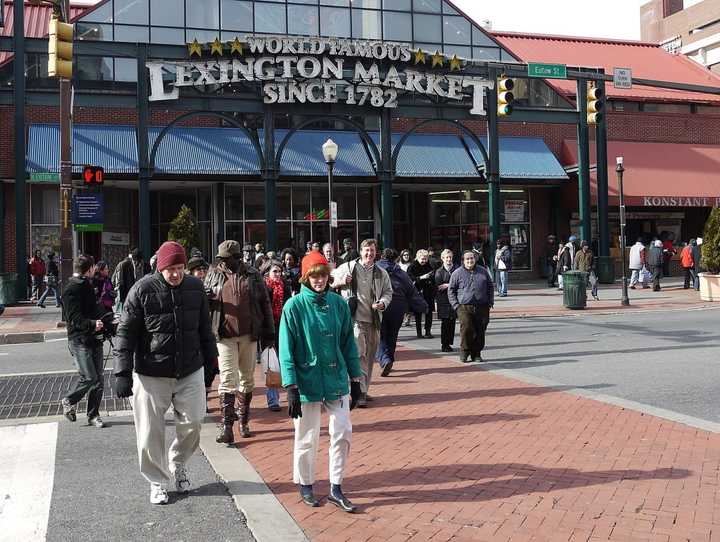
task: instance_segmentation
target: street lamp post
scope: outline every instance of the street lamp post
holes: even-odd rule
[[[329,233],[329,242],[333,248],[333,255],[336,251],[334,229],[334,223],[337,219],[337,212],[336,205],[333,199],[333,181],[334,167],[338,153],[338,145],[332,139],[328,139],[322,146],[322,150],[323,156],[328,167],[328,205]]]
[[[622,156],[616,157],[616,169],[618,181],[619,199],[620,227],[620,248],[622,268],[622,292],[621,305],[626,306],[630,306],[628,291],[628,285],[626,271],[626,246],[625,235],[626,219],[623,186],[624,160]]]

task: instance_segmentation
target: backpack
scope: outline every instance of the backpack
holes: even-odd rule
[[[684,268],[690,268],[694,267],[694,262],[692,254],[692,249],[690,245],[683,248],[681,255],[681,266]]]

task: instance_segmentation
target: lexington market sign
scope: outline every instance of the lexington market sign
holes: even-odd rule
[[[471,115],[485,115],[484,95],[487,88],[492,89],[495,81],[461,74],[465,61],[454,55],[450,59],[438,52],[431,54],[419,49],[413,50],[406,44],[390,42],[347,39],[248,35],[241,41],[237,36],[233,42],[222,42],[216,38],[214,42],[202,44],[195,40],[188,44],[189,61],[151,61],[146,64],[150,75],[150,101],[177,100],[181,87],[212,88],[216,86],[250,83],[260,85],[264,104],[340,103],[381,108],[396,108],[400,94],[411,93],[448,100],[472,103]],[[168,84],[164,80],[169,72],[171,80]]]

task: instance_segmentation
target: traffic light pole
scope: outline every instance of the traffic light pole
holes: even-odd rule
[[[60,249],[61,261],[60,272],[61,288],[72,275],[74,251],[73,235],[71,214],[72,202],[72,150],[71,146],[72,134],[72,114],[71,91],[71,80],[60,78],[59,82],[60,100],[60,214]],[[60,17],[60,22],[69,22],[69,0],[64,0],[62,6]]]
[[[490,245],[490,254],[485,255],[486,261],[495,262],[493,257],[497,241],[501,236],[500,228],[501,224],[500,215],[500,179],[499,156],[498,113],[497,100],[498,96],[497,81],[498,72],[492,69],[489,74],[490,80],[496,82],[492,87],[487,89],[488,154],[489,163],[487,167],[488,198]]]
[[[586,241],[592,244],[592,239],[590,177],[589,132],[587,115],[588,111],[587,106],[587,81],[580,78],[577,82],[577,102],[579,113],[579,119],[577,128],[578,144],[578,169],[579,191],[579,215],[581,239]]]
[[[27,299],[27,267],[28,263],[27,242],[26,182],[25,131],[25,70],[24,5],[24,0],[14,0],[14,48],[15,52],[14,71],[14,92],[15,114],[14,118],[15,142],[15,218],[16,222],[15,241],[15,262],[17,275],[16,290],[18,299]]]

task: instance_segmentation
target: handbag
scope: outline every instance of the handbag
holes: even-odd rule
[[[261,365],[262,369],[265,373],[265,383],[267,388],[280,388],[282,385],[282,381],[280,369],[279,359],[275,348],[265,348],[261,354]]]

